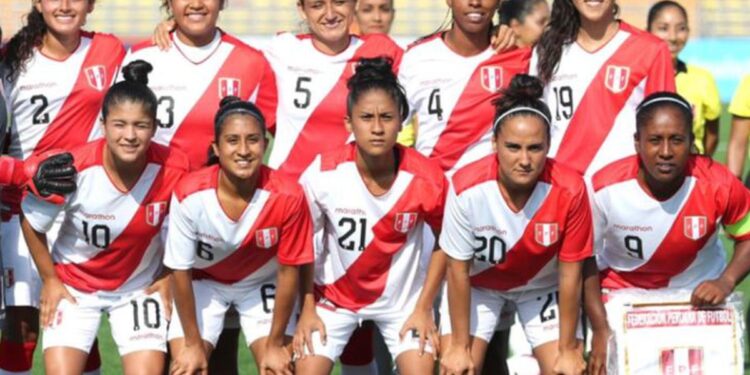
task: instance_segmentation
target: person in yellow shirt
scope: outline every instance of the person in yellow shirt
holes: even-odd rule
[[[732,115],[732,119],[727,158],[727,165],[731,172],[741,179],[748,152],[748,139],[750,136],[750,74],[744,77],[734,95],[729,107],[729,111]],[[744,182],[746,186],[750,186],[750,178]]]
[[[708,70],[686,63],[678,58],[679,53],[684,49],[689,37],[688,15],[686,9],[676,1],[659,1],[649,9],[647,30],[667,43],[674,63],[675,77],[677,92],[691,103],[694,117],[693,130],[695,137],[695,148],[699,153],[712,156],[718,144],[719,118],[721,113],[721,106],[718,88],[712,75]]]

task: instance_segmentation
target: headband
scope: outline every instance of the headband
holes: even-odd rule
[[[220,110],[215,117],[215,128],[218,128],[219,125],[223,123],[226,118],[230,115],[235,114],[244,114],[249,115],[257,119],[265,129],[265,120],[263,116],[255,106],[248,102],[238,101],[229,104],[225,106],[223,111]]]
[[[492,129],[493,129],[493,134],[496,130],[501,121],[510,115],[516,113],[524,111],[527,112],[531,112],[536,114],[542,117],[548,125],[551,125],[551,121],[545,114],[538,110],[530,107],[524,106],[520,106],[522,107],[517,107],[510,110],[506,112],[500,116],[494,121]]]
[[[683,101],[672,97],[665,96],[661,97],[655,98],[641,104],[637,109],[637,113],[642,111],[645,108],[653,104],[660,102],[665,102],[663,101],[675,103],[686,109],[692,113],[691,107]]]

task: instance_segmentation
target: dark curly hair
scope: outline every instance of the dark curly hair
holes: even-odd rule
[[[6,47],[5,52],[0,60],[7,68],[7,74],[5,78],[10,81],[14,81],[24,69],[24,65],[31,57],[34,49],[42,44],[43,38],[47,30],[47,26],[41,13],[33,5],[30,12],[26,17],[26,21],[24,26],[11,38]]]

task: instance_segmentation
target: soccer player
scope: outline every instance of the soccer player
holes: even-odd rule
[[[645,96],[658,91],[674,91],[675,87],[671,56],[666,44],[654,36],[616,19],[617,7],[614,0],[591,1],[579,0],[557,0],[553,2],[550,23],[534,51],[531,66],[532,75],[539,76],[545,84],[544,101],[549,104],[552,115],[552,136],[550,156],[589,177],[604,165],[634,153],[633,147],[622,139],[628,139],[634,132],[634,109]]]
[[[360,320],[372,319],[380,330],[401,374],[430,374],[433,369],[433,355],[421,355],[425,351],[434,351],[434,345],[423,348],[425,341],[437,340],[432,317],[432,301],[439,285],[434,267],[427,271],[430,252],[423,248],[423,231],[426,223],[436,232],[441,224],[447,181],[439,168],[415,151],[396,144],[396,137],[408,110],[406,99],[389,62],[382,58],[361,60],[348,84],[349,90],[346,125],[354,136],[354,142],[324,153],[316,158],[300,179],[311,207],[316,239],[315,294],[319,296],[317,303],[313,294],[313,275],[309,272],[303,280],[304,306],[295,337],[295,351],[304,357],[296,362],[296,370],[303,374],[328,374]]]
[[[678,58],[679,53],[684,49],[689,37],[688,15],[684,7],[675,1],[659,1],[651,7],[648,14],[648,31],[667,42],[676,74],[675,80],[678,93],[692,104],[694,116],[693,132],[695,136],[695,146],[699,153],[712,156],[718,144],[719,121],[721,106],[718,89],[712,74],[707,70],[691,64],[687,64]]]
[[[215,140],[212,147],[217,163],[188,175],[178,184],[172,199],[164,264],[174,271],[175,299],[178,315],[171,320],[169,337],[174,360],[172,373],[189,374],[207,370],[207,360],[221,333],[226,311],[232,304],[238,310],[245,336],[260,373],[291,374],[291,355],[283,346],[291,342],[295,324],[288,325],[296,304],[299,265],[313,263],[312,222],[303,190],[296,181],[262,165],[263,156],[266,148],[265,121],[261,112],[255,105],[235,97],[223,98],[214,120]]]
[[[399,74],[399,79],[405,87],[411,110],[410,116],[416,114],[418,121],[416,128],[416,150],[439,163],[444,171],[451,172],[492,152],[490,140],[493,111],[491,101],[499,97],[501,89],[507,85],[515,74],[527,72],[531,53],[530,49],[520,49],[498,54],[491,45],[492,19],[498,9],[499,1],[484,1],[456,0],[448,3],[453,15],[453,26],[449,29],[424,38],[410,46],[405,55]]]
[[[45,370],[49,374],[81,373],[98,330],[102,311],[108,314],[114,338],[123,362],[123,371],[127,374],[161,374],[163,369],[170,298],[168,277],[161,277],[163,222],[169,211],[169,199],[177,181],[188,171],[188,158],[179,152],[150,142],[156,130],[157,98],[146,85],[151,66],[143,61],[134,61],[123,69],[125,81],[117,83],[107,92],[102,109],[104,138],[71,150],[78,172],[76,193],[68,196],[62,205],[51,204],[29,195],[24,199],[22,228],[32,256],[42,278],[40,313],[40,322],[44,329],[43,341]],[[60,232],[50,252],[45,235],[61,211],[65,217]]]
[[[222,98],[228,96],[235,96],[254,101],[263,112],[270,126],[275,122],[276,88],[273,75],[267,62],[262,53],[221,30],[215,25],[226,0],[162,0],[162,6],[174,20],[174,29],[169,35],[172,47],[164,51],[151,41],[143,42],[132,47],[125,61],[140,59],[150,62],[154,67],[151,83],[159,102],[158,128],[154,141],[167,146],[179,148],[189,156],[192,168],[196,169],[205,166],[213,134],[211,123]]]
[[[727,159],[727,165],[731,172],[740,179],[744,172],[745,162],[748,156],[748,139],[750,136],[750,75],[746,75],[741,81],[733,97],[729,107],[729,111],[732,116],[732,123],[728,148]],[[750,178],[745,179],[745,185],[750,187]]]
[[[595,174],[592,179],[597,260],[602,271],[602,289],[640,288],[645,289],[678,288],[693,289],[691,303],[696,306],[712,306],[723,303],[725,299],[742,280],[750,269],[750,193],[727,168],[707,157],[691,154],[693,114],[690,103],[680,96],[670,93],[656,93],[649,96],[638,106],[634,142],[638,154],[610,164]],[[735,244],[732,258],[727,266],[719,225]]]
[[[550,146],[550,111],[541,99],[543,89],[540,80],[526,75],[515,77],[498,101],[492,135],[493,153],[457,171],[452,177],[439,248],[449,255],[447,295],[441,307],[441,327],[443,355],[441,365],[448,374],[461,374],[481,371],[487,344],[492,336],[503,305],[509,301],[515,302],[519,316],[542,373],[581,374],[585,367],[577,322],[579,314],[583,261],[592,255],[592,236],[591,213],[585,186],[581,175],[546,156]]]
[[[69,150],[87,142],[97,122],[106,90],[110,86],[125,53],[122,43],[112,35],[82,31],[88,15],[94,8],[94,0],[61,1],[41,0],[34,2],[26,19],[26,25],[13,36],[7,44],[0,63],[12,120],[10,124],[8,153],[13,157],[22,160],[55,149]],[[21,190],[5,188],[2,194],[3,217],[0,226],[0,243],[5,271],[13,280],[6,292],[8,306],[0,348],[0,372],[26,373],[30,371],[39,328],[38,319],[39,277],[29,256],[27,246],[20,234],[20,212]],[[98,353],[95,349],[87,370],[96,370],[99,366]],[[48,234],[49,241],[54,242],[60,220]]]
[[[549,5],[546,0],[506,0],[501,2],[499,12],[501,25],[508,25],[516,36],[516,44],[520,47],[532,47],[537,43],[549,21],[550,12]]]
[[[394,20],[396,11],[394,7],[393,0],[358,0],[355,12],[356,22],[353,26],[358,29],[358,33],[363,35],[376,33],[389,34],[392,24]]]

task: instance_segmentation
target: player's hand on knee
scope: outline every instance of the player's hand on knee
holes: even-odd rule
[[[51,277],[44,280],[40,297],[40,325],[43,327],[47,327],[51,326],[55,323],[57,310],[60,301],[64,299],[73,304],[77,303],[75,299],[70,293],[62,282],[57,277]]]
[[[408,317],[399,333],[400,339],[402,342],[407,335],[416,335],[419,339],[419,354],[420,356],[424,354],[427,341],[429,340],[433,348],[433,354],[436,354],[438,349],[438,337],[437,330],[432,313],[431,309],[424,310],[418,308]]]
[[[589,355],[588,362],[588,375],[606,375],[606,363],[608,343],[611,332],[608,327],[607,329],[594,330],[592,338],[592,349]]]
[[[61,205],[64,201],[64,195],[72,193],[76,190],[76,171],[73,165],[73,158],[70,153],[57,150],[50,151],[29,157],[24,163],[24,171],[27,178],[26,185],[29,190],[35,195],[50,202]]]
[[[313,345],[312,337],[314,332],[318,332],[320,336],[320,340],[323,345],[326,345],[327,338],[325,325],[315,310],[315,306],[313,306],[304,308],[297,325],[293,341],[293,346],[296,359],[301,359],[305,357],[307,352],[311,355],[315,355]]]
[[[152,41],[160,50],[164,51],[168,50],[171,46],[171,42],[169,34],[175,29],[176,25],[174,19],[169,19],[161,22],[157,25],[152,36]]]
[[[151,285],[146,288],[145,293],[146,295],[150,295],[158,292],[162,301],[165,313],[165,320],[171,320],[172,306],[171,283],[171,273],[165,273],[160,277],[155,280]]]
[[[293,375],[292,358],[286,347],[282,345],[271,344],[270,339],[266,346],[265,354],[261,363],[261,375]]]
[[[440,375],[475,375],[475,368],[471,357],[470,348],[457,347],[456,345],[450,345],[444,353],[440,361]]]
[[[552,371],[556,374],[567,375],[582,375],[586,369],[586,364],[581,354],[578,350],[572,349],[574,350],[565,350],[559,352]]]
[[[208,375],[208,360],[202,343],[195,345],[185,345],[180,352],[174,359],[170,371],[170,375]]]
[[[719,277],[718,279],[705,281],[698,285],[694,290],[691,297],[691,304],[694,306],[715,306],[724,303],[726,299],[731,293],[733,289],[732,283]]]
[[[517,38],[514,32],[509,26],[505,25],[501,25],[497,27],[491,38],[491,44],[496,53],[501,53],[510,50],[516,46]]]

